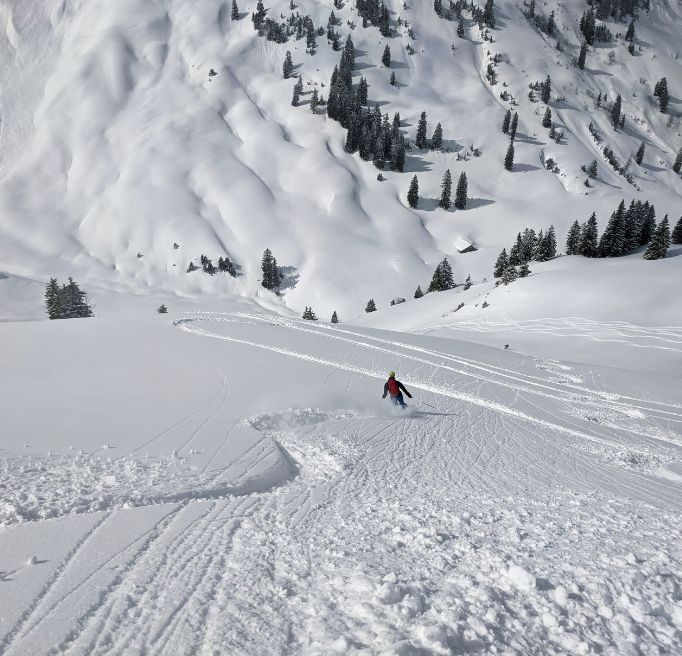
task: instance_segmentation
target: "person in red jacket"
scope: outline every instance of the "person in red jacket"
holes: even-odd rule
[[[410,394],[401,382],[396,380],[394,371],[390,371],[388,380],[384,386],[384,392],[382,398],[386,398],[387,394],[389,395],[391,400],[395,405],[400,405],[402,409],[407,407],[403,398],[402,391],[406,394],[408,398],[412,398],[411,394]]]

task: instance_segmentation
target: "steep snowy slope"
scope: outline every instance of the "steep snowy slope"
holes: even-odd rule
[[[456,37],[456,23],[437,17],[430,2],[388,3],[397,35],[385,40],[376,27],[363,28],[352,1],[339,10],[341,39],[350,33],[358,50],[355,78],[368,77],[370,102],[389,115],[400,111],[406,136],[412,141],[420,111],[427,111],[430,136],[437,121],[443,124],[446,152],[410,150],[404,173],[385,172],[386,182],[378,182],[373,165],[343,151],[344,132],[337,123],[311,113],[307,104],[314,83],[326,98],[330,74],[339,56],[321,36],[314,56],[305,53],[305,38],[278,45],[255,34],[249,16],[256,3],[241,3],[241,20],[231,21],[228,2],[53,0],[42,3],[5,3],[2,10],[0,180],[0,272],[42,281],[51,275],[75,275],[85,286],[198,294],[235,293],[268,299],[259,285],[261,252],[270,246],[281,265],[293,267],[283,303],[298,311],[307,304],[326,316],[334,307],[345,316],[356,314],[370,295],[380,300],[406,294],[427,279],[443,255],[451,257],[457,278],[489,276],[494,256],[526,225],[538,230],[554,223],[562,244],[568,224],[597,210],[601,229],[620,199],[648,199],[656,205],[657,216],[680,214],[682,182],[669,168],[680,145],[680,7],[659,2],[637,22],[637,55],[628,54],[623,42],[590,48],[584,72],[573,64],[579,42],[577,22],[586,6],[577,0],[538,7],[545,15],[556,9],[557,35],[549,39],[529,23],[517,2],[498,2],[491,44],[465,12],[465,38]],[[609,167],[586,129],[591,120],[623,164],[644,139],[647,149],[643,166],[631,166],[635,188]],[[527,100],[528,85],[550,74],[553,80],[552,112],[567,140],[555,145],[539,122],[545,105]],[[464,170],[469,178],[469,210],[446,212],[436,207],[440,181],[448,167],[456,178]],[[509,104],[499,97],[505,88],[517,100],[520,119],[515,172],[507,173],[501,165],[508,142],[498,127]],[[239,279],[186,272],[187,264],[204,253],[215,260],[226,253],[242,268]],[[626,130],[616,133],[609,125],[607,109],[595,109],[596,94],[623,95]],[[290,106],[292,80],[282,80],[281,65],[288,49],[305,84],[302,107]],[[295,10],[326,27],[332,2],[301,0]],[[666,75],[672,94],[668,116],[661,115],[651,94],[653,82]],[[404,197],[413,174],[419,175],[422,200],[417,211],[407,208]],[[388,42],[399,85],[393,88],[379,57]],[[588,190],[579,167],[597,158],[600,179]],[[456,236],[474,240],[480,251],[461,257],[452,244]],[[501,55],[494,87],[485,80],[485,68],[494,54]],[[289,2],[278,0],[266,6],[272,18],[290,15]],[[480,149],[481,157],[457,160],[471,145]],[[541,163],[551,156],[562,173],[547,172]],[[610,21],[610,30],[623,34],[627,24]],[[615,64],[608,64],[608,51],[615,51]]]

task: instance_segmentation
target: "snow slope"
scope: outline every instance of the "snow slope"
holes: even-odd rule
[[[0,500],[0,651],[6,654],[211,653],[262,654],[675,653],[682,646],[680,514],[682,507],[682,400],[678,385],[615,354],[617,366],[572,364],[452,339],[298,321],[259,312],[246,303],[206,312],[187,302],[176,316],[139,316],[148,299],[131,299],[112,316],[85,321],[0,323],[1,340],[14,346],[3,354],[0,407],[3,423]],[[415,398],[407,412],[399,411],[380,399],[386,369],[395,368]],[[652,364],[668,362],[670,354],[652,350]],[[620,343],[620,355],[625,357],[633,347]]]
[[[578,43],[577,21],[585,6],[576,0],[537,8],[545,13],[555,8],[562,52],[525,19],[517,2],[497,2],[494,42],[485,41],[467,16],[465,39],[456,37],[456,23],[437,18],[430,2],[389,3],[393,21],[408,20],[416,38],[410,39],[404,24],[393,39],[383,39],[375,27],[362,28],[352,2],[339,11],[341,38],[351,33],[358,49],[356,76],[368,77],[370,104],[379,103],[382,112],[401,114],[406,135],[413,140],[419,112],[428,111],[430,135],[438,120],[444,125],[446,153],[411,150],[404,174],[385,173],[386,182],[378,183],[374,166],[343,152],[344,133],[338,124],[310,112],[306,103],[314,83],[324,95],[337,55],[321,36],[316,56],[305,55],[305,40],[278,45],[257,36],[248,17],[254,6],[242,3],[243,18],[232,22],[224,0],[183,0],[104,2],[93,0],[52,0],[41,3],[6,3],[3,7],[0,165],[0,271],[27,279],[74,276],[86,287],[200,295],[239,294],[255,298],[269,296],[258,287],[260,254],[270,246],[281,264],[293,268],[284,303],[298,312],[310,304],[324,317],[336,309],[346,317],[359,313],[370,296],[381,302],[413,290],[445,255],[451,257],[457,278],[489,276],[495,256],[521,228],[556,225],[561,244],[569,224],[597,210],[601,229],[620,200],[648,199],[675,221],[681,210],[682,181],[669,168],[682,142],[680,132],[678,6],[659,2],[637,22],[639,52],[632,58],[621,43],[591,48],[586,69],[581,72],[572,63]],[[623,163],[644,139],[647,149],[644,165],[631,168],[639,191],[609,168],[586,129],[592,120]],[[444,212],[435,206],[444,169],[468,173],[470,202],[467,211]],[[551,110],[568,140],[557,146],[539,124],[544,105],[527,100],[528,84],[549,75],[554,79]],[[501,165],[507,143],[498,126],[509,104],[498,97],[504,88],[517,99],[520,118],[515,173],[507,174]],[[215,260],[226,253],[242,267],[239,280],[186,273],[187,264],[204,253]],[[622,94],[627,129],[616,133],[609,127],[607,109],[595,110],[593,98],[599,93]],[[288,48],[305,83],[304,106],[290,107],[292,80],[281,80],[281,63]],[[665,74],[671,85],[670,117],[659,114],[650,87]],[[301,0],[296,9],[324,27],[331,7],[328,2]],[[422,202],[415,212],[403,200],[412,174],[420,176]],[[399,88],[388,85],[388,71],[378,64],[385,43],[390,43]],[[585,189],[580,166],[597,158],[601,174],[594,188]],[[495,87],[485,82],[484,69],[494,53],[502,56]],[[463,258],[454,247],[456,237],[474,241],[480,250]],[[288,1],[278,0],[267,6],[271,17],[289,14]],[[483,156],[458,162],[457,156],[473,145]],[[544,171],[542,161],[552,156],[562,174]],[[611,31],[624,33],[626,25],[610,22]],[[616,64],[607,64],[610,49],[616,52]],[[404,50],[410,42],[416,48],[413,57]]]

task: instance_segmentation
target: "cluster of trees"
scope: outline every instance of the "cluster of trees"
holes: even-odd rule
[[[68,277],[68,283],[60,286],[56,278],[51,278],[46,287],[44,299],[46,311],[50,320],[57,319],[88,318],[94,316],[92,306],[88,303],[87,294],[81,290],[72,277]]]
[[[665,114],[667,112],[670,96],[666,77],[662,77],[656,84],[654,90],[654,96],[658,97],[659,101],[659,109],[661,113]]]
[[[591,121],[588,126],[589,131],[596,143],[600,146],[604,156],[614,170],[625,178],[629,183],[634,185],[634,180],[632,174],[629,170],[629,161],[623,166],[612,151],[606,144],[602,144],[603,139]],[[596,161],[593,162],[587,171],[583,165],[583,170],[587,172],[591,178],[596,178]],[[640,146],[641,154],[642,160],[644,152]],[[590,174],[594,170],[594,175]],[[623,124],[621,119],[621,125]]]
[[[535,0],[531,0],[528,10],[526,13],[526,17],[533,22],[537,28],[549,36],[553,35],[556,27],[554,10],[547,16],[537,12]]]
[[[262,256],[261,262],[262,278],[261,285],[265,288],[274,292],[278,292],[283,276],[279,269],[276,259],[269,248],[266,248]]]
[[[235,266],[228,256],[219,257],[217,268],[208,257],[203,254],[200,257],[200,262],[203,272],[210,275],[214,275],[219,272],[224,272],[233,277],[237,277],[237,271]],[[200,268],[191,261],[190,262],[187,269],[187,273],[190,273]]]
[[[462,210],[466,208],[468,197],[468,180],[465,172],[461,172],[455,193],[455,199],[453,204],[452,199],[452,177],[449,169],[445,172],[441,185],[441,196],[437,206],[447,210],[453,206],[457,209]],[[408,205],[412,208],[417,208],[419,200],[419,186],[418,177],[415,175],[412,179],[408,190],[407,197]]]
[[[493,275],[497,278],[504,278],[505,284],[519,277],[526,277],[530,272],[528,265],[529,261],[546,261],[556,256],[557,242],[554,226],[550,226],[546,231],[537,233],[531,228],[524,229],[523,233],[518,233],[516,240],[508,252],[505,247],[497,258],[494,268]]]
[[[667,214],[657,227],[655,217],[656,213],[654,206],[648,202],[632,201],[627,210],[622,200],[618,207],[612,214],[602,236],[598,239],[598,226],[595,212],[581,226],[578,221],[574,222],[568,233],[565,252],[569,255],[582,255],[586,257],[618,257],[629,253],[641,246],[649,245],[644,255],[645,259],[659,259],[667,256],[667,251],[671,243],[682,243],[682,218],[676,226],[671,237]]]
[[[385,37],[390,37],[392,33],[390,25],[390,12],[382,0],[356,0],[356,8],[365,28],[370,24],[379,28],[381,34]]]

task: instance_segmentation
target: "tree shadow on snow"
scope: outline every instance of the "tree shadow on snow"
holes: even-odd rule
[[[537,170],[540,170],[540,167],[534,165],[523,163],[517,163],[519,164],[514,164],[513,168],[513,172],[529,172]]]
[[[406,155],[405,165],[404,168],[404,172],[421,172],[430,171],[433,164],[433,162],[420,158],[422,157],[411,155]]]
[[[479,198],[468,198],[466,207],[464,211],[475,209],[488,206],[494,204],[495,202],[494,200]]]

